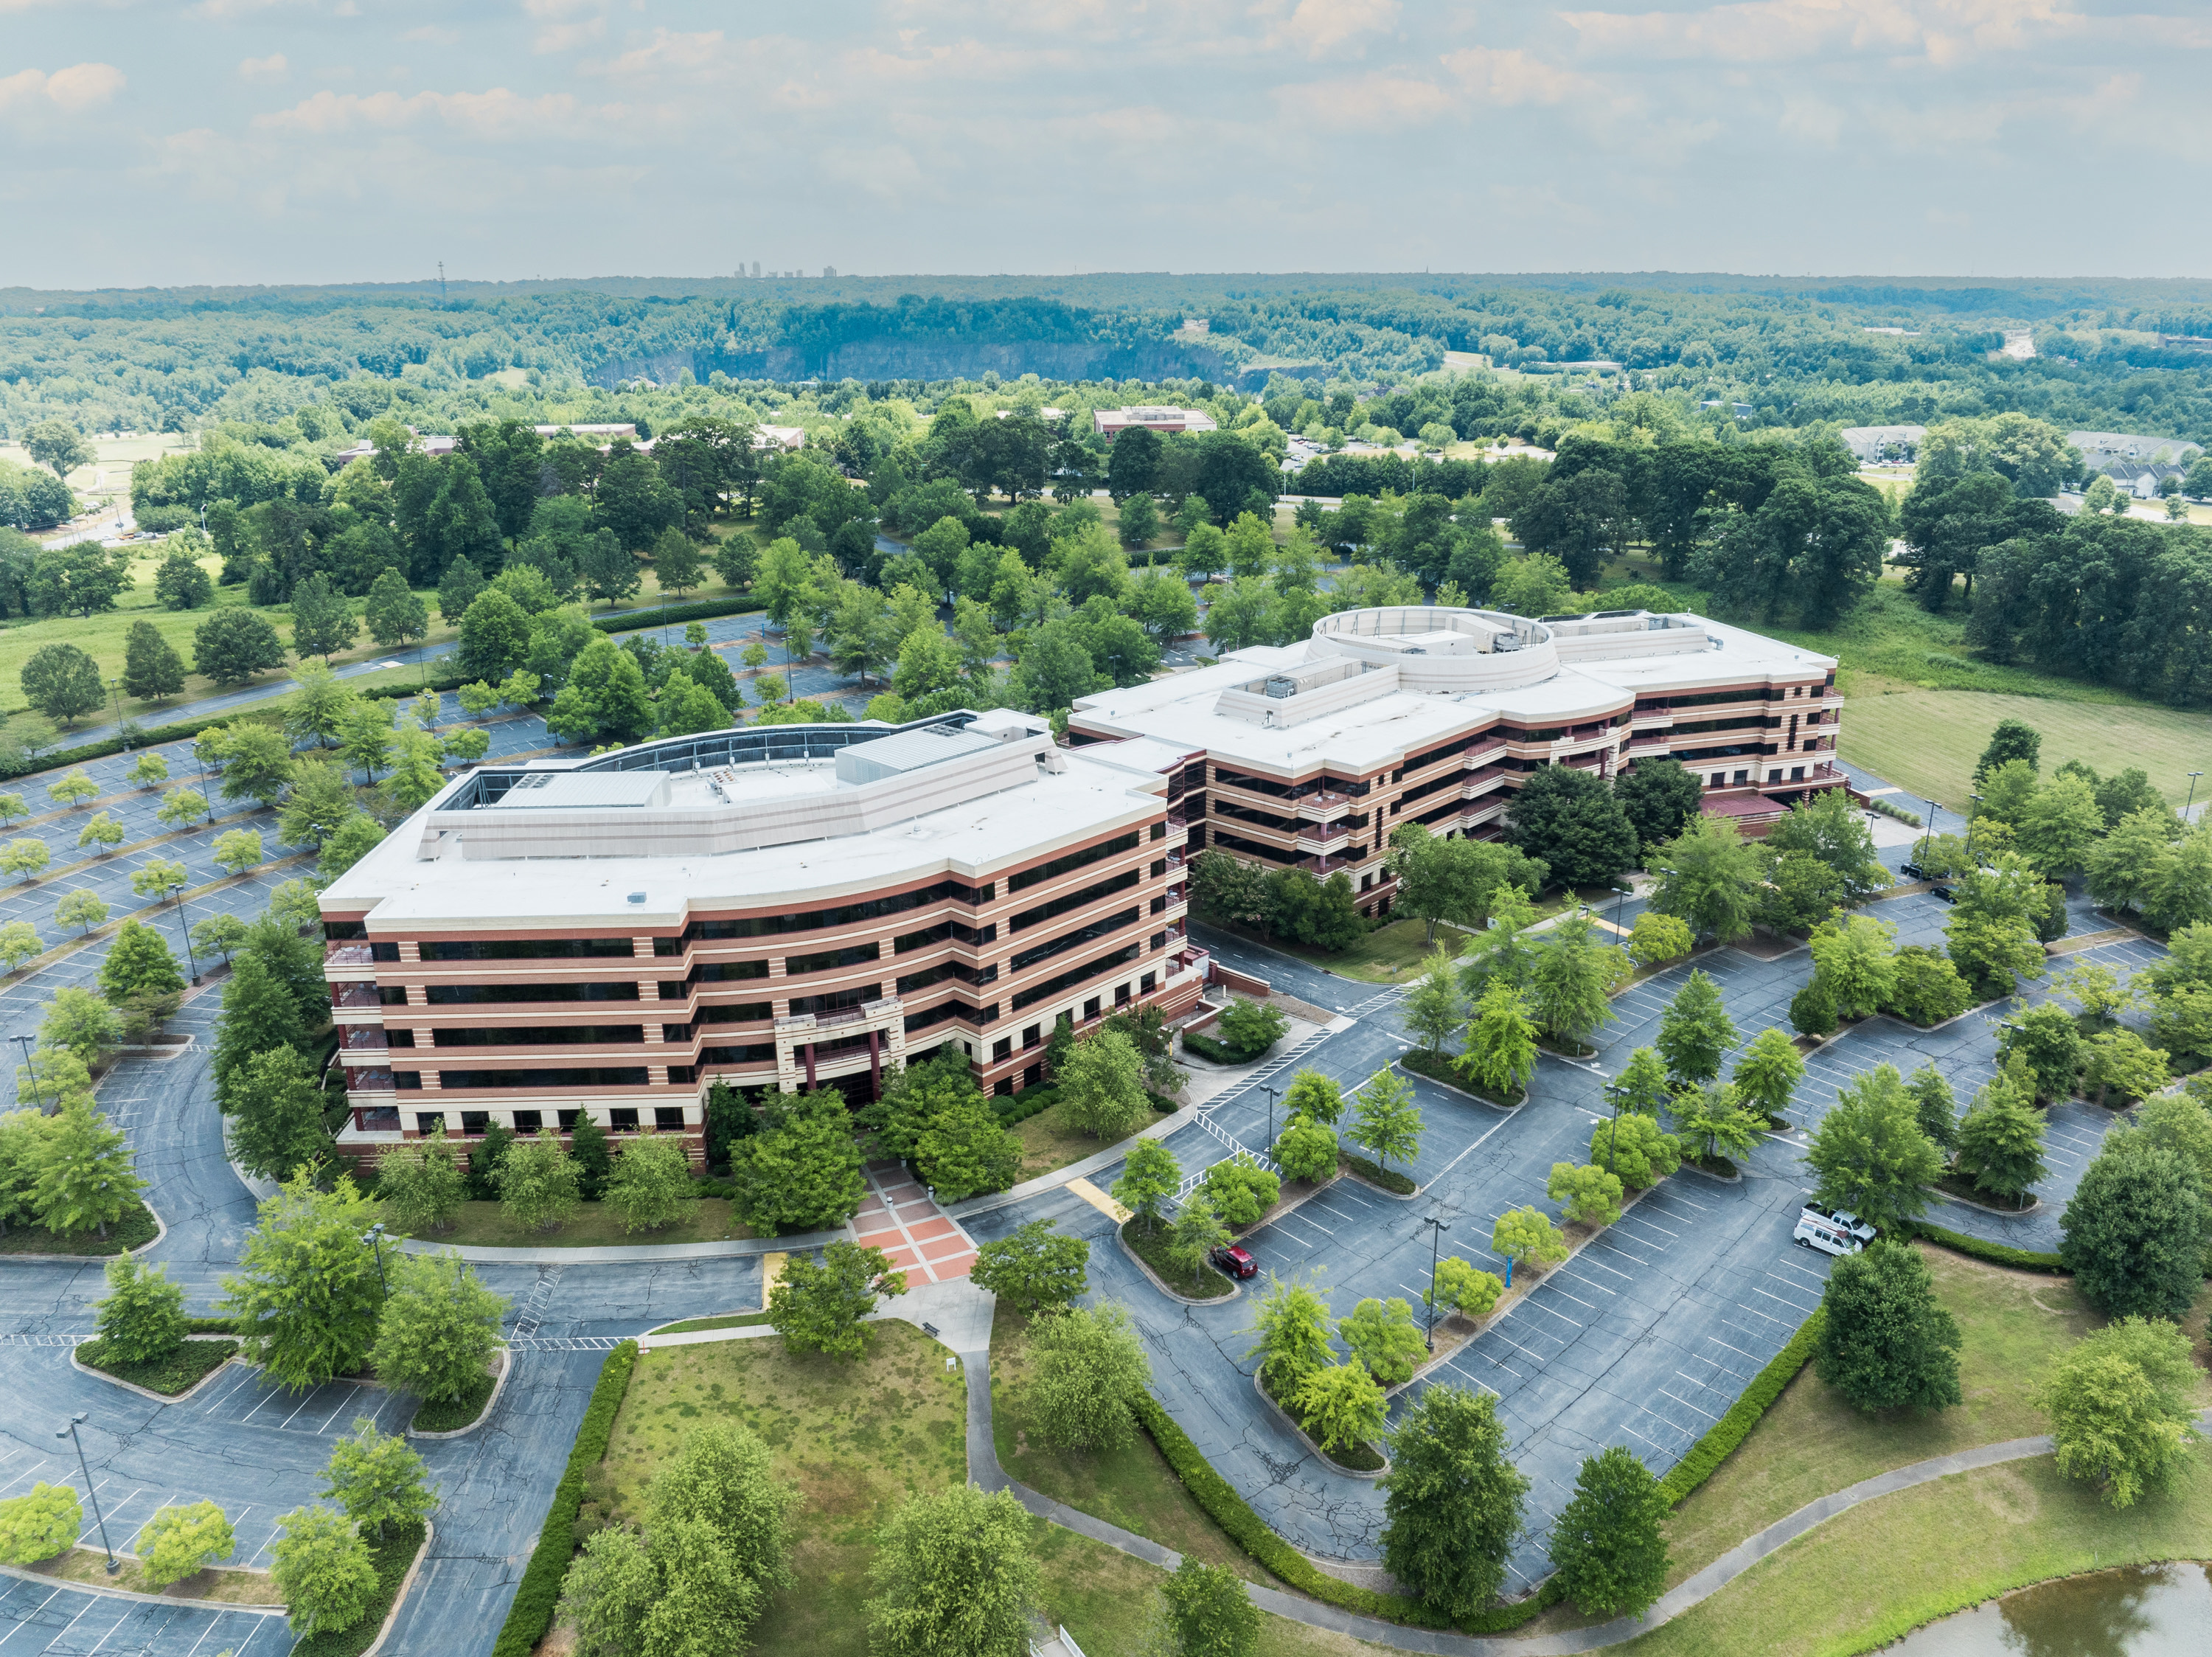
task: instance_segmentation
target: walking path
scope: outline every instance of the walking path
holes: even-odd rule
[[[871,1191],[849,1223],[860,1246],[881,1249],[896,1268],[907,1273],[910,1282],[918,1278],[933,1283],[967,1277],[975,1261],[975,1245],[963,1228],[940,1208],[924,1187],[896,1161],[878,1161],[868,1164],[866,1172]]]

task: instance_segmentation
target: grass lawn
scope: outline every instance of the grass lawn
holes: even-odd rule
[[[820,1356],[792,1357],[775,1338],[651,1350],[640,1357],[586,1512],[638,1516],[642,1487],[659,1459],[679,1443],[690,1420],[720,1414],[739,1419],[761,1435],[774,1453],[777,1474],[795,1483],[802,1496],[791,1561],[795,1587],[777,1595],[753,1634],[757,1649],[823,1657],[863,1657],[867,1649],[864,1611],[873,1531],[908,1493],[937,1490],[965,1479],[965,1382],[961,1372],[945,1368],[945,1349],[901,1320],[868,1324],[866,1354],[851,1363]]]
[[[423,1233],[422,1240],[434,1244],[520,1247],[573,1247],[672,1244],[752,1237],[750,1229],[735,1219],[730,1202],[724,1197],[696,1198],[690,1215],[655,1231],[626,1232],[616,1209],[597,1202],[582,1203],[573,1217],[556,1231],[542,1231],[510,1221],[497,1201],[465,1202],[460,1215],[447,1231]]]
[[[1103,1141],[1074,1126],[1068,1119],[1069,1106],[1062,1100],[1018,1123],[1011,1130],[1021,1142],[1024,1152],[1017,1181],[1026,1180],[1079,1161],[1120,1141]],[[1131,1129],[1132,1136],[1148,1125],[1154,1118],[1149,1112]]]
[[[180,1343],[176,1351],[164,1359],[137,1363],[109,1360],[101,1343],[96,1340],[81,1343],[75,1350],[77,1362],[143,1388],[171,1396],[185,1392],[237,1354],[240,1343],[234,1340],[188,1339]]]
[[[763,1312],[686,1320],[671,1325],[652,1332],[661,1335],[710,1331],[731,1328],[759,1326],[768,1322],[769,1314]]]
[[[1954,690],[1923,690],[1908,687],[1851,694],[1844,710],[1841,745],[1843,757],[1917,795],[1930,795],[1957,811],[1966,807],[1974,765],[2000,718],[2021,718],[2043,734],[2040,769],[2046,777],[2069,759],[2080,759],[2106,776],[2133,765],[2141,767],[2171,803],[2179,807],[2189,794],[2188,771],[2203,769],[2212,730],[2203,714],[2154,706]]]
[[[269,1572],[208,1568],[159,1589],[145,1580],[141,1560],[118,1553],[121,1569],[112,1577],[106,1571],[106,1555],[98,1548],[76,1547],[52,1559],[29,1567],[41,1575],[64,1581],[144,1593],[159,1593],[168,1599],[255,1605],[276,1605],[283,1603]]]
[[[2061,1477],[2051,1457],[1979,1470],[1869,1502],[1825,1524],[1747,1572],[1680,1618],[1615,1650],[1636,1657],[1741,1657],[1782,1652],[1842,1657],[1873,1649],[1920,1623],[2033,1581],[2133,1563],[2204,1557],[2212,1532],[2212,1469],[2201,1454],[2191,1460],[2173,1491],[2118,1512],[2104,1507],[2090,1487]]]
[[[1201,1267],[1195,1277],[1187,1267],[1174,1261],[1170,1255],[1171,1233],[1164,1223],[1147,1233],[1140,1218],[1133,1218],[1123,1223],[1121,1234],[1133,1252],[1176,1293],[1189,1300],[1207,1300],[1228,1295],[1235,1286],[1228,1277],[1210,1264]]]
[[[107,1236],[102,1240],[95,1228],[76,1233],[54,1233],[35,1225],[20,1224],[9,1227],[4,1236],[0,1236],[0,1256],[42,1254],[96,1257],[117,1255],[152,1242],[159,1233],[159,1226],[151,1212],[141,1204],[107,1228]]]
[[[1131,1446],[1118,1451],[1091,1453],[1056,1450],[1036,1437],[1024,1401],[1025,1318],[1001,1301],[994,1318],[991,1349],[994,1443],[1001,1466],[1013,1477],[1047,1496],[1209,1564],[1226,1565],[1249,1581],[1281,1586],[1221,1531],[1182,1483],[1146,1433],[1138,1429]]]

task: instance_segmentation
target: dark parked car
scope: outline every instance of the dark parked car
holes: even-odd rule
[[[1929,878],[1926,871],[1916,863],[1907,862],[1901,865],[1899,872],[1906,879],[1917,880]]]
[[[1955,895],[1952,888],[1945,885],[1936,885],[1929,888],[1931,895],[1947,903],[1956,902]]]
[[[1214,1247],[1210,1255],[1211,1263],[1222,1272],[1236,1279],[1247,1279],[1255,1276],[1258,1269],[1255,1259],[1248,1251],[1240,1246]]]

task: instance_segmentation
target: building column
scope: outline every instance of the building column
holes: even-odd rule
[[[879,1093],[882,1081],[880,1032],[872,1029],[868,1033],[872,1083]]]
[[[816,1059],[816,1046],[811,1041],[805,1045],[805,1070],[807,1086],[810,1091],[814,1090],[817,1086]]]

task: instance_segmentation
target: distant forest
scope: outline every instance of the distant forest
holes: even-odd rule
[[[1656,274],[1499,277],[1292,275],[1196,277],[1140,274],[1055,278],[910,277],[573,282],[376,287],[161,289],[70,294],[0,289],[0,437],[58,417],[85,431],[191,429],[221,421],[281,422],[348,381],[381,380],[388,393],[342,399],[445,425],[494,413],[572,420],[653,417],[638,390],[718,381],[755,389],[851,380],[911,391],[951,381],[1188,382],[1256,393],[1286,378],[1370,396],[1478,357],[1514,375],[1560,382],[1526,389],[1524,401],[1567,398],[1584,364],[1618,364],[1633,389],[1750,407],[1753,429],[1937,421],[2018,411],[2064,429],[2124,429],[2212,442],[2212,283],[2196,282],[1842,283]],[[2025,362],[2001,353],[2007,332],[2029,334],[2038,354]]]

